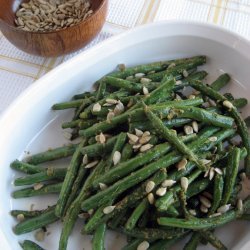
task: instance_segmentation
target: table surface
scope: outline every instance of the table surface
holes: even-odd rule
[[[68,55],[55,58],[44,58],[27,54],[19,50],[9,43],[0,32],[0,115],[20,93],[26,89],[38,79],[55,67],[71,58],[80,52],[87,49],[104,40],[112,36],[125,31],[136,26],[152,22],[163,20],[189,20],[216,24],[238,33],[250,40],[250,0],[135,0],[109,0],[109,11],[107,20],[100,34],[86,47],[74,53]]]

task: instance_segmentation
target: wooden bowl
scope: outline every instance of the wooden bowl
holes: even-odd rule
[[[85,20],[71,27],[57,31],[43,32],[30,32],[17,29],[14,22],[16,12],[22,2],[29,2],[26,0],[0,0],[0,29],[5,37],[14,45],[20,49],[28,53],[47,57],[56,56],[72,52],[81,48],[90,42],[100,31],[104,24],[107,12],[108,0],[90,0],[91,5],[94,12],[92,15]]]

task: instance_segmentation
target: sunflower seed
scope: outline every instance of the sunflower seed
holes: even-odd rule
[[[210,161],[212,160],[202,159],[200,160],[202,164],[206,165],[212,162]]]
[[[151,136],[143,136],[139,139],[139,143],[141,144],[145,144],[149,142],[151,138]]]
[[[129,109],[132,105],[133,107],[134,102],[132,98],[131,98],[128,103],[127,106]]]
[[[224,101],[223,102],[223,106],[229,108],[227,109],[232,109],[234,107],[232,103],[230,101],[226,100]]]
[[[192,95],[189,95],[188,99],[195,99],[196,97],[197,96],[190,94]]]
[[[184,126],[184,131],[186,135],[194,134],[193,133],[193,128],[191,126],[187,125]]]
[[[199,127],[198,128],[198,123],[195,121],[193,121],[192,124],[193,129],[195,133],[198,133]]]
[[[139,130],[140,129],[135,129],[135,132],[136,136],[141,137],[143,135],[143,131]]]
[[[213,198],[212,193],[211,195],[210,193],[206,191],[201,194],[207,198],[212,200]]]
[[[217,217],[223,214],[219,213],[215,213],[211,215],[210,214],[209,218]]]
[[[137,150],[143,145],[139,144],[135,144],[134,146],[133,144],[133,149]]]
[[[121,153],[119,151],[115,151],[113,157],[113,164],[116,165],[120,162],[121,158]]]
[[[166,194],[167,188],[161,187],[157,189],[156,194],[156,195],[160,196],[164,196]]]
[[[177,65],[175,63],[171,63],[168,67],[168,69],[175,67]]]
[[[221,169],[219,168],[214,168],[214,171],[220,175],[223,175],[223,173]]]
[[[150,132],[149,131],[145,131],[142,136],[142,137],[145,136],[149,136],[150,134]]]
[[[40,242],[44,241],[45,236],[45,232],[41,229],[36,232],[35,233],[35,239]]]
[[[187,70],[183,70],[183,73],[182,73],[184,77],[188,77],[189,75],[188,71]]]
[[[209,180],[212,180],[215,174],[214,168],[212,167],[211,166],[209,173]]]
[[[91,216],[87,213],[80,213],[82,214],[78,214],[78,218],[83,219],[87,219]]]
[[[224,205],[218,208],[217,211],[217,212],[221,213],[225,213],[226,212],[230,209],[231,205],[232,204],[227,204],[225,205]]]
[[[98,164],[98,163],[97,159],[96,161],[91,162],[86,165],[85,168],[87,169],[92,168]]]
[[[133,80],[135,78],[133,76],[130,76],[126,77],[126,80]]]
[[[151,205],[153,205],[155,200],[154,197],[153,193],[149,193],[147,197],[148,200]]]
[[[18,214],[17,217],[16,217],[19,222],[24,221],[25,217],[24,214]]]
[[[108,98],[107,100],[106,98],[106,103],[111,104],[113,105],[118,103],[118,100]]]
[[[177,80],[175,83],[175,85],[181,85],[182,83],[182,81],[181,80]]]
[[[88,209],[88,214],[91,215],[94,213],[94,209],[90,209],[89,211]]]
[[[205,197],[204,196],[200,196],[199,198],[201,202],[205,207],[210,208],[211,207],[211,203],[210,200],[209,200]]]
[[[115,113],[113,111],[109,111],[109,113],[107,115],[107,122],[110,123],[111,123],[112,119],[115,117]]]
[[[173,186],[176,182],[176,181],[169,179],[170,180],[166,180],[161,183],[161,186],[164,187],[169,187]]]
[[[108,186],[107,185],[103,183],[99,183],[99,186],[102,191],[106,189],[107,189]]]
[[[152,148],[154,145],[150,144],[146,144],[142,146],[141,145],[140,152],[144,152]]]
[[[124,106],[122,102],[118,101],[118,102],[114,110],[115,115],[117,115],[121,114],[124,110]]]
[[[180,101],[178,100],[182,100],[182,98],[177,94],[175,94],[175,100]]]
[[[155,182],[151,181],[148,181],[146,185],[145,191],[147,192],[145,193],[149,193],[154,189],[155,185]]]
[[[183,158],[179,163],[178,162],[176,166],[178,170],[178,171],[183,170],[185,169],[188,162],[186,158]]]
[[[148,78],[141,78],[140,82],[143,84],[149,83],[153,81],[152,80]]]
[[[185,177],[181,177],[181,186],[185,193],[187,191],[189,183],[188,179]]]
[[[128,138],[132,141],[132,142],[137,143],[139,139],[139,137],[133,134],[129,133],[127,133]]]
[[[190,209],[189,212],[191,215],[196,216],[197,214],[195,210],[194,209]]]
[[[92,108],[93,112],[100,112],[101,110],[101,105],[98,103],[97,103],[93,105],[93,110]]]
[[[148,241],[144,241],[142,242],[138,245],[137,250],[147,250],[148,249],[150,245]]]
[[[201,204],[200,209],[202,213],[207,213],[208,212],[208,208],[203,205],[202,206]]]
[[[41,183],[38,183],[34,185],[33,189],[35,190],[39,190],[45,185]]]
[[[241,211],[243,210],[243,203],[242,199],[238,199],[237,204],[237,209]]]
[[[209,141],[214,142],[215,142],[219,139],[215,136],[213,136],[209,138]]]
[[[148,87],[147,89],[144,85],[143,89],[143,93],[144,95],[148,95],[149,94]]]
[[[120,71],[124,71],[126,68],[125,64],[121,63],[123,64],[118,64],[118,68]]]
[[[210,169],[209,169],[205,172],[204,177],[205,178],[207,178],[209,174]]]
[[[109,214],[114,211],[114,210],[116,206],[108,206],[104,208],[103,211],[104,214]]]
[[[99,137],[99,141],[101,144],[105,144],[106,140],[106,138],[104,134],[102,133],[100,133]]]
[[[86,154],[84,154],[82,162],[85,166],[88,162],[88,155]]]
[[[143,73],[136,73],[135,76],[135,78],[141,78],[146,75]]]
[[[67,131],[63,131],[63,135],[65,139],[70,140],[72,136],[72,134],[71,133]]]

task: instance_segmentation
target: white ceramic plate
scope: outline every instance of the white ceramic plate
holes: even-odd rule
[[[19,237],[13,235],[12,228],[16,222],[9,215],[10,209],[29,209],[31,204],[36,204],[34,208],[43,208],[55,202],[55,196],[15,200],[11,199],[11,193],[14,189],[12,183],[15,173],[9,168],[9,164],[16,158],[22,159],[28,151],[34,153],[45,150],[51,147],[62,145],[65,141],[60,126],[61,122],[69,120],[71,112],[52,112],[50,108],[52,104],[70,99],[73,94],[91,89],[92,83],[102,76],[115,69],[118,63],[124,63],[128,65],[132,65],[149,62],[161,59],[167,59],[204,54],[208,56],[208,61],[206,68],[210,73],[210,80],[214,79],[222,72],[229,72],[233,79],[227,89],[237,97],[250,97],[249,81],[250,77],[250,46],[249,42],[238,36],[215,26],[194,23],[178,22],[162,22],[140,27],[112,38],[79,55],[55,69],[34,84],[13,103],[1,118],[0,125],[0,150],[1,154],[0,161],[0,174],[1,178],[0,185],[1,198],[0,207],[0,240],[2,249],[20,249],[18,241],[26,238],[33,239],[33,233]],[[219,236],[229,249],[249,249],[250,245],[248,241],[250,225],[245,222],[236,222],[218,230]],[[68,249],[90,249],[90,238],[82,237],[79,232],[81,227],[79,222],[70,239]],[[45,249],[57,249],[60,232],[60,223],[48,227],[50,233],[42,244]],[[124,243],[122,237],[109,233],[107,237],[107,250],[119,250]],[[246,116],[248,107],[242,113]],[[202,249],[209,249],[208,246]]]

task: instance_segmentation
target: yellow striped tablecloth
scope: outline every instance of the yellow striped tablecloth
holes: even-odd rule
[[[52,69],[75,55],[81,51],[86,49],[112,36],[136,26],[147,23],[163,20],[191,20],[212,23],[219,25],[236,32],[250,39],[250,0],[135,0],[109,0],[109,13],[103,29],[94,41],[83,49],[72,54],[56,58],[45,58],[29,55],[19,50],[12,45],[0,34],[0,115],[15,98],[35,81]]]

